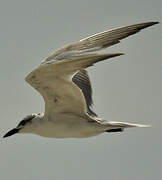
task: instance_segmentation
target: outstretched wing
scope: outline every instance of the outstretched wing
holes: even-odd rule
[[[96,51],[110,46],[120,42],[120,40],[138,32],[142,29],[153,25],[159,22],[148,22],[146,23],[136,24],[107,31],[97,34],[81,40],[78,42],[64,47],[58,50],[50,56],[43,61],[40,66],[33,71],[26,77],[26,81],[40,93],[43,97],[45,101],[45,115],[51,117],[57,113],[67,112],[71,112],[77,114],[84,114],[91,110],[90,107],[92,103],[91,88],[89,80],[85,73],[81,72],[83,68],[84,69],[92,65],[97,62],[113,57],[117,56],[122,55],[121,53],[111,54],[93,54],[89,52]],[[85,88],[88,83],[87,89]]]
[[[78,71],[93,65],[94,63],[113,57],[118,56],[123,54],[120,53],[116,53],[118,54],[94,54],[82,55],[82,56],[69,59],[57,60],[52,60],[47,62],[43,62],[38,68],[33,71],[26,77],[26,81],[33,87],[43,96],[45,103],[45,115],[49,117],[53,117],[55,113],[71,113],[78,114],[82,115],[87,113],[87,106],[86,101],[83,94],[85,91],[83,92],[79,86],[75,84],[72,80],[73,77]],[[76,80],[79,84],[79,81],[77,77],[77,81],[75,77],[75,82]],[[87,102],[90,104],[91,100]],[[83,81],[82,83],[82,89],[83,87]]]
[[[87,108],[88,115],[89,114],[92,116],[96,116],[98,115],[94,112],[93,112],[91,108],[93,104],[92,95],[92,89],[91,84],[88,74],[88,72],[84,69],[81,70],[77,72],[79,73],[77,73],[73,76],[72,80],[82,91],[86,102]]]
[[[70,52],[90,52],[100,50],[111,46],[120,42],[120,40],[125,38],[138,32],[142,29],[143,29],[158,23],[159,22],[145,22],[147,23],[143,23],[126,26],[105,31],[88,37],[77,42],[64,47],[55,51],[48,59],[47,57],[47,61],[51,59],[51,58],[55,58],[61,55],[62,54]]]

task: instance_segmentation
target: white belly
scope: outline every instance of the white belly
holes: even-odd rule
[[[46,121],[48,120],[44,120],[34,129],[33,133],[37,134],[41,136],[55,138],[84,138],[88,137],[95,136],[103,132],[95,123],[88,122],[88,121],[80,117],[72,116],[58,116],[60,117],[55,117],[56,120],[52,120]]]

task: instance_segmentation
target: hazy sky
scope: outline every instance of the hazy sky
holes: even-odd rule
[[[162,26],[159,24],[146,29],[139,33],[122,41],[123,42],[106,50],[108,52],[122,52],[126,55],[114,59],[102,62],[89,69],[89,73],[92,81],[94,102],[95,102],[94,109],[103,119],[147,124],[151,124],[153,128],[141,128],[129,129],[122,133],[106,133],[95,137],[84,139],[56,139],[44,138],[34,135],[17,135],[4,139],[1,138],[0,146],[0,179],[7,180],[44,180],[48,179],[65,180],[100,180],[151,180],[155,179],[160,180],[162,176],[162,81]],[[162,0],[121,0],[45,0],[13,0],[1,0],[0,3],[0,73],[1,95],[0,100],[0,112],[1,116],[0,131],[1,137],[9,130],[15,127],[22,118],[28,114],[44,111],[44,102],[40,95],[24,81],[25,76],[38,65],[47,56],[53,51],[61,46],[78,40],[92,34],[109,29],[121,26],[148,21],[162,21]]]

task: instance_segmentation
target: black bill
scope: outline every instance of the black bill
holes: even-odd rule
[[[11,130],[4,135],[3,138],[5,138],[15,134],[18,133],[20,129],[15,128]]]

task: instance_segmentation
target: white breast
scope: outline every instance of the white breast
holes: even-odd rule
[[[34,129],[33,127],[32,133],[37,134],[41,136],[55,138],[82,138],[86,137],[95,136],[103,132],[99,130],[100,128],[94,124],[90,122],[89,122],[85,119],[81,118],[83,117],[73,115],[71,114],[62,114],[54,117],[56,118],[51,120],[44,119],[38,123],[37,124],[35,127]]]

